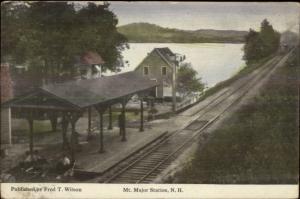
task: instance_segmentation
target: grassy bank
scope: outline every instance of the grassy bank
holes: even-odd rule
[[[219,129],[213,132],[212,136],[206,145],[195,153],[191,161],[186,164],[183,170],[176,174],[173,182],[180,183],[214,183],[218,184],[227,183],[276,184],[297,183],[299,174],[298,170],[299,166],[299,144],[298,121],[298,90],[297,75],[299,71],[299,66],[296,61],[296,55],[283,67],[276,72],[265,86],[262,92],[254,99],[252,103],[244,106],[232,117],[223,123]]]
[[[258,68],[272,58],[274,55],[270,56],[269,56],[260,60],[247,65],[236,74],[230,78],[224,81],[220,82],[213,87],[208,89],[201,97],[199,100],[200,101],[204,100],[204,99],[213,94],[228,86],[238,79],[252,72]]]

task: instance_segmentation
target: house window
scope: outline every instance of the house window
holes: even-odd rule
[[[164,65],[162,68],[162,74],[163,76],[167,75],[167,69]]]
[[[149,67],[147,66],[145,66],[143,72],[144,75],[148,75],[149,73]]]

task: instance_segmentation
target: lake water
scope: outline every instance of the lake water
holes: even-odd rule
[[[225,80],[236,74],[239,70],[245,66],[245,62],[242,60],[243,54],[243,49],[242,51],[243,44],[231,44],[209,43],[177,44],[179,43],[129,43],[130,48],[122,52],[125,61],[126,59],[128,62],[121,72],[125,72],[134,70],[137,65],[147,56],[147,53],[151,52],[153,48],[158,47],[168,47],[175,53],[183,54],[187,57],[185,61],[191,63],[193,67],[198,73],[198,75],[207,86],[210,87],[214,86],[218,82]]]

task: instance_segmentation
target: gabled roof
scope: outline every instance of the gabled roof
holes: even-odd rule
[[[176,56],[175,55],[170,49],[166,47],[167,48],[154,48],[153,52],[154,50],[168,65],[169,66],[172,68],[173,66],[174,60],[171,59],[172,56]]]
[[[80,110],[80,108],[70,103],[64,99],[59,98],[52,94],[47,92],[44,90],[39,88],[34,91],[28,93],[21,96],[15,98],[11,100],[6,103],[2,104],[5,107],[10,106],[18,108],[33,108],[45,109],[66,110]]]
[[[90,51],[87,51],[87,52],[83,54],[80,58],[80,63],[84,65],[100,65],[105,63],[101,56],[98,53]]]
[[[166,57],[172,56],[176,55],[167,47],[163,47],[165,48],[155,48],[155,50],[158,50],[162,55]]]
[[[117,100],[123,97],[127,96],[147,90],[152,88],[158,85],[155,81],[152,81],[146,77],[142,77],[133,71],[112,76],[103,77],[95,79],[80,80],[76,81],[71,81],[63,83],[56,83],[41,87],[40,91],[45,94],[49,97],[53,98],[53,97],[62,102],[67,103],[69,107],[79,108],[79,109],[103,103],[109,103],[110,100]],[[12,106],[17,103],[13,99],[10,105]],[[21,101],[17,99],[18,103]],[[23,99],[27,98],[25,96]]]
[[[159,57],[163,58],[162,59],[167,65],[168,66],[172,69],[173,67],[174,61],[171,57],[176,55],[167,47],[163,47],[165,48],[155,48],[151,51],[135,69],[136,70],[144,61],[148,56],[154,53],[156,53]]]

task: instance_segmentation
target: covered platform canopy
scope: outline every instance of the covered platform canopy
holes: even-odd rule
[[[111,105],[119,103],[122,105],[122,113],[120,117],[120,134],[122,137],[122,141],[126,141],[125,114],[125,107],[130,98],[134,95],[139,95],[141,103],[141,117],[140,130],[143,131],[143,98],[149,94],[157,85],[157,83],[145,77],[139,75],[133,71],[112,76],[103,77],[94,79],[71,81],[63,83],[57,83],[51,84],[41,87],[34,91],[23,96],[8,101],[5,105],[10,107],[14,110],[18,111],[21,115],[29,121],[30,131],[30,152],[33,153],[33,120],[38,119],[41,117],[47,117],[56,127],[57,119],[58,117],[62,117],[62,124],[63,146],[68,147],[71,151],[71,155],[73,162],[75,158],[74,150],[76,146],[76,122],[82,115],[84,111],[88,110],[88,133],[90,136],[91,124],[91,107],[95,108],[99,114],[100,144],[99,152],[104,152],[103,145],[103,113],[109,108],[109,128],[112,128],[112,120]],[[71,140],[69,145],[66,133],[70,122],[72,129]]]

